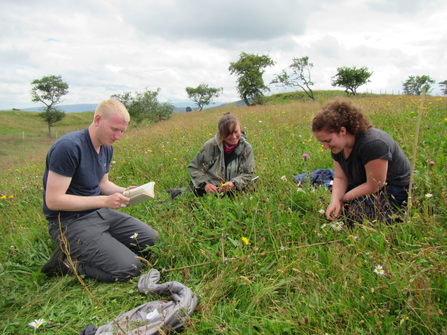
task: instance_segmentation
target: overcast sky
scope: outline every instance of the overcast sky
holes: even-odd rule
[[[277,63],[265,71],[264,80],[268,85],[276,74],[287,68],[295,57],[309,56],[314,66],[311,73],[316,89],[332,89],[331,78],[341,66],[367,67],[374,72],[368,85],[362,86],[358,91],[397,93],[409,75],[429,75],[436,81],[433,94],[440,94],[439,82],[447,79],[447,1],[443,0],[227,0],[76,0],[0,0],[0,109],[21,108],[36,106],[30,98],[31,81],[50,74],[59,75],[69,84],[69,91],[62,104],[98,103],[116,93],[161,88],[160,99],[173,102],[188,101],[185,86],[197,87],[202,82],[214,87],[223,87],[223,94],[216,100],[224,102],[239,100],[236,88],[236,78],[227,71],[231,62],[237,61],[241,52],[269,55]],[[284,90],[271,85],[272,93]]]

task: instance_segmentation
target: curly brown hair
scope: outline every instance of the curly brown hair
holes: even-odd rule
[[[231,116],[228,112],[221,117],[221,118],[218,123],[218,129],[217,136],[219,140],[219,143],[222,143],[226,137],[230,135],[232,126],[234,123],[235,127],[238,125],[241,127],[239,122],[237,118],[232,115]]]
[[[366,132],[373,126],[368,116],[364,114],[359,106],[354,105],[352,101],[348,99],[337,98],[323,106],[321,111],[315,116],[312,122],[312,132],[323,131],[323,130],[329,133],[339,133],[341,127],[345,127],[348,133],[355,135],[367,133]]]

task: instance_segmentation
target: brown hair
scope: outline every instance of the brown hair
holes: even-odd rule
[[[220,144],[221,143],[222,143],[226,137],[230,135],[232,126],[234,124],[236,128],[236,124],[237,125],[241,126],[237,118],[232,115],[231,116],[228,112],[221,117],[221,118],[218,123],[218,129],[217,136]]]
[[[99,115],[104,116],[102,117],[107,118],[115,114],[116,114],[122,118],[125,122],[129,122],[130,120],[130,116],[124,104],[117,100],[113,99],[109,99],[103,101],[99,103],[95,111],[94,116]]]
[[[312,125],[312,132],[323,131],[323,130],[329,133],[339,133],[341,127],[345,127],[348,133],[354,135],[366,133],[372,126],[370,119],[362,111],[360,107],[353,104],[351,100],[347,99],[337,98],[323,106],[321,111],[313,118]]]

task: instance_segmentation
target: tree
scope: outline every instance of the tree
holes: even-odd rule
[[[262,103],[263,95],[263,91],[270,91],[270,89],[265,85],[262,77],[266,67],[274,65],[276,63],[267,55],[249,54],[242,52],[238,61],[236,62],[231,62],[229,68],[230,74],[235,74],[238,76],[237,83],[238,81],[237,89],[240,96],[247,106]],[[250,105],[249,99],[253,102]]]
[[[48,125],[50,137],[53,138],[51,128],[55,123],[61,120],[65,117],[65,113],[59,109],[53,106],[61,102],[61,98],[68,93],[68,84],[62,80],[61,76],[49,75],[50,76],[45,76],[40,79],[36,79],[31,82],[32,88],[31,93],[33,102],[42,102],[46,107],[45,111],[39,114]]]
[[[190,87],[186,87],[186,91],[189,98],[193,100],[197,105],[200,111],[202,111],[203,107],[211,103],[213,98],[219,96],[223,92],[223,88],[214,88],[210,87],[206,84],[202,83],[197,88]]]
[[[421,75],[423,76],[409,76],[409,77],[406,81],[402,83],[403,85],[403,93],[409,95],[421,95],[424,87],[426,90],[427,94],[430,90],[431,84],[436,83],[433,79],[426,75]]]
[[[121,101],[126,107],[130,115],[132,120],[138,124],[146,119],[154,123],[163,120],[169,119],[174,110],[174,106],[169,102],[159,102],[157,97],[161,89],[159,88],[154,91],[148,90],[147,88],[141,92],[135,92],[134,95],[130,92],[126,92],[122,94],[115,94],[110,97],[112,98]]]
[[[337,74],[332,77],[332,86],[337,86],[344,87],[347,95],[356,95],[357,88],[371,81],[369,79],[373,72],[369,72],[367,67],[363,67],[358,69],[355,67],[352,68],[344,66],[344,67],[337,68]]]
[[[271,82],[271,84],[278,84],[284,87],[290,86],[291,87],[298,87],[302,89],[313,101],[315,100],[313,92],[310,86],[314,85],[311,79],[310,71],[314,64],[309,63],[309,56],[305,56],[301,58],[293,58],[293,63],[289,66],[292,70],[292,74],[290,76],[284,69],[281,74],[276,74],[276,76]]]
[[[442,82],[439,82],[439,84],[441,87],[442,91],[444,95],[447,95],[447,80],[446,80]],[[443,86],[445,87],[442,87]]]
[[[185,112],[192,112],[192,108],[188,106],[188,107],[185,108]]]

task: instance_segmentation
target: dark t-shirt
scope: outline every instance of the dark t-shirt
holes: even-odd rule
[[[94,148],[87,128],[82,130],[67,134],[58,139],[52,146],[49,151],[46,158],[46,166],[43,178],[43,211],[45,216],[48,221],[58,221],[58,217],[60,212],[60,220],[64,221],[78,215],[85,215],[95,210],[90,210],[74,212],[62,211],[53,211],[48,208],[45,201],[47,179],[49,170],[63,176],[72,178],[71,182],[67,190],[66,194],[85,196],[96,196],[100,194],[100,182],[106,173],[108,173],[113,153],[113,148],[109,147],[101,146],[99,155]]]
[[[332,158],[340,164],[343,171],[351,182],[357,185],[363,184],[367,181],[366,174],[365,165],[369,162],[376,159],[383,159],[388,160],[388,169],[386,182],[391,185],[402,186],[408,186],[410,178],[411,168],[410,162],[396,142],[392,139],[390,135],[384,131],[374,128],[370,128],[366,134],[358,135],[356,137],[353,149],[347,160],[343,157],[343,151],[337,154],[332,154]]]

